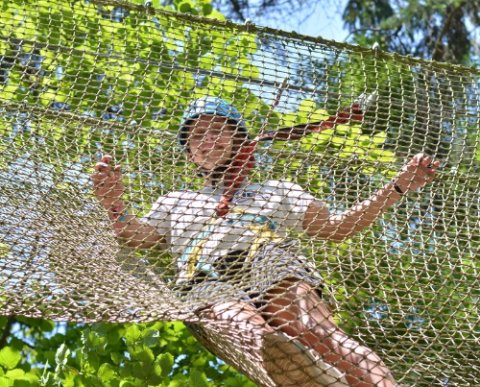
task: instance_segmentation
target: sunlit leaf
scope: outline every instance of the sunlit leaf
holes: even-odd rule
[[[21,353],[18,351],[9,346],[6,346],[0,350],[0,365],[6,368],[7,369],[14,369],[20,361],[22,357]]]

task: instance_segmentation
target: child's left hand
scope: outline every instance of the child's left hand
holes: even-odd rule
[[[437,169],[440,165],[440,160],[433,161],[432,157],[423,153],[419,153],[412,157],[412,158],[401,170],[395,179],[395,183],[401,190],[404,193],[422,188],[433,180]]]

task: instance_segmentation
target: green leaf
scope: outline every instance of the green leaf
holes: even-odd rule
[[[206,56],[203,56],[199,59],[199,63],[203,69],[212,69],[214,68],[216,64],[216,58],[210,55],[204,55]]]
[[[153,347],[157,346],[160,342],[160,336],[158,330],[152,329],[148,329],[143,339],[143,343],[147,346],[149,347]]]
[[[155,364],[159,365],[161,371],[160,375],[163,377],[167,377],[171,371],[174,364],[174,358],[172,354],[168,353],[163,353],[159,355],[158,355],[155,361]]]
[[[373,158],[380,162],[385,163],[392,163],[396,161],[396,157],[394,153],[391,151],[379,149],[380,150],[374,150],[370,152]]]
[[[97,375],[100,379],[105,382],[107,382],[117,377],[116,371],[112,365],[108,363],[104,363],[99,367]]]
[[[199,371],[197,368],[193,368],[190,372],[189,378],[191,387],[209,387],[208,379],[207,378],[204,372]]]
[[[21,378],[24,377],[25,373],[26,372],[21,369],[18,368],[10,370],[4,375],[7,377],[13,380],[16,380]]]
[[[301,116],[310,120],[312,113],[316,111],[316,105],[315,101],[308,99],[304,99],[299,105],[298,110],[298,114]]]
[[[328,112],[326,110],[322,109],[316,109],[312,114],[310,118],[311,121],[314,122],[326,120],[329,116]]]
[[[226,19],[226,17],[220,12],[214,9],[208,17],[214,19],[220,20],[221,21],[225,21]]]
[[[377,133],[373,138],[372,143],[378,145],[382,144],[386,141],[387,137],[387,134],[384,132],[379,132],[381,133]]]
[[[338,134],[349,134],[351,131],[351,127],[348,125],[343,124],[339,124],[335,126],[335,132]]]
[[[183,13],[190,13],[193,11],[192,4],[186,0],[179,5],[178,10]]]
[[[229,93],[233,93],[235,90],[237,86],[237,82],[233,80],[227,79],[223,81],[222,88],[222,89]]]
[[[131,353],[132,357],[138,360],[147,364],[153,363],[154,359],[154,355],[151,349],[145,346],[138,346],[138,349],[132,350]]]
[[[9,253],[10,249],[10,246],[6,244],[2,243],[0,243],[0,257],[4,257],[5,256]]]
[[[168,387],[183,387],[185,386],[185,382],[181,380],[173,380],[169,382]]]
[[[350,136],[355,138],[361,136],[362,132],[361,127],[358,125],[352,125],[349,130]]]
[[[118,365],[123,361],[124,357],[121,353],[117,352],[112,352],[110,356],[111,359],[114,364]]]
[[[59,348],[57,350],[55,356],[55,361],[57,365],[64,365],[66,364],[68,360],[68,356],[70,355],[70,351],[66,345],[65,344],[61,344]]]
[[[338,136],[333,136],[333,137],[331,140],[332,145],[337,146],[335,147],[340,147],[348,145],[351,145],[351,140],[347,138]]]
[[[202,5],[202,12],[204,16],[207,16],[211,14],[213,10],[213,6],[209,3]]]
[[[21,353],[18,351],[8,346],[0,350],[0,365],[6,368],[7,369],[11,369],[15,368],[20,361],[22,357]]]
[[[137,324],[128,325],[125,333],[125,337],[129,343],[130,342],[133,343],[139,340],[141,336],[141,332]]]

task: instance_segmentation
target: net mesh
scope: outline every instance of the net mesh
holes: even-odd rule
[[[480,382],[478,351],[480,336],[479,315],[479,169],[480,163],[478,70],[424,61],[280,31],[179,14],[118,2],[92,1],[65,2],[47,1],[2,3],[0,26],[0,203],[0,313],[83,322],[185,320],[206,346],[261,385],[344,385],[352,382],[340,361],[307,349],[303,336],[256,333],[256,324],[242,326],[234,307],[230,309],[230,320],[220,320],[211,305],[255,305],[267,321],[265,290],[293,272],[311,282],[321,273],[324,301],[331,292],[335,309],[334,320],[352,339],[377,353],[400,384],[411,385],[475,385]],[[218,192],[203,193],[202,179],[177,142],[177,132],[184,113],[195,98],[216,95],[232,103],[241,113],[252,138],[268,130],[321,121],[351,105],[360,94],[377,94],[361,120],[350,120],[294,141],[264,141],[255,149],[256,166],[248,178],[255,187],[254,214],[266,215],[289,229],[288,237],[300,241],[302,254],[289,238],[275,244],[261,242],[253,258],[244,255],[257,232],[244,225],[227,229],[227,250],[209,246],[216,235],[214,231],[195,266],[214,268],[219,276],[214,282],[196,274],[179,286],[178,259],[190,240],[202,240],[198,233],[218,227],[203,211],[213,214]],[[308,192],[327,204],[332,214],[339,214],[374,193],[393,178],[413,154],[425,152],[442,161],[434,182],[417,192],[410,192],[365,231],[339,243],[306,237],[300,230],[301,196]],[[130,249],[118,240],[109,214],[95,197],[90,177],[95,164],[107,153],[121,166],[128,213],[139,218],[149,213],[160,231],[170,219],[169,241],[177,241],[167,249]],[[174,204],[151,207],[159,197]],[[186,215],[192,215],[197,228],[188,229]],[[248,191],[240,190],[246,201],[252,200]]]

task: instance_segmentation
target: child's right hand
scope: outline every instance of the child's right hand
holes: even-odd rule
[[[104,155],[101,160],[95,166],[95,172],[91,177],[93,183],[95,196],[106,209],[110,209],[115,206],[120,202],[125,189],[122,179],[121,166],[116,164],[112,170],[111,164],[112,156],[108,155]]]

